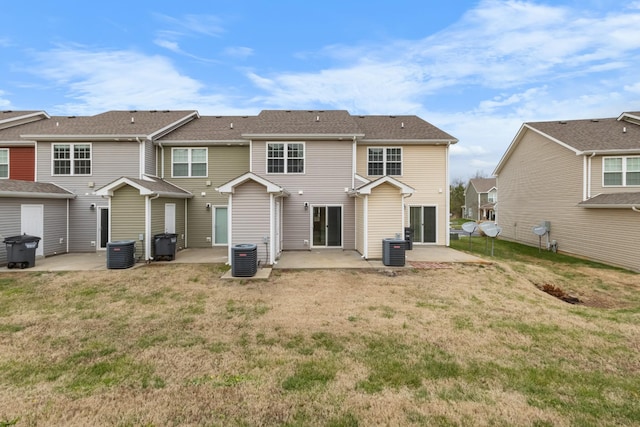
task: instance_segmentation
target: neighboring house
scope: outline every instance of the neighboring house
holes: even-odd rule
[[[20,130],[24,129],[26,124],[43,119],[50,118],[44,111],[2,111],[0,114],[0,179],[7,179],[35,181],[35,143],[32,141],[26,141],[20,137]]]
[[[551,232],[544,238],[544,244],[550,246],[555,242],[561,251],[640,271],[640,258],[637,244],[640,239],[640,143],[640,112],[628,112],[614,118],[524,123],[500,161],[495,171],[500,192],[498,223],[502,228],[501,237],[537,246],[540,239],[532,231],[533,227],[547,221]]]
[[[121,240],[136,240],[136,257],[146,258],[145,248],[152,237],[147,233],[148,227],[115,228],[123,232],[110,233],[110,199],[94,194],[96,190],[122,177],[141,179],[147,175],[156,175],[156,149],[155,140],[198,116],[197,111],[111,111],[97,115],[82,117],[54,117],[26,125],[21,137],[36,143],[36,182],[54,182],[73,192],[78,197],[70,204],[69,252],[89,252],[105,249],[108,241]],[[154,219],[146,216],[143,223],[148,223]]]
[[[0,180],[0,242],[6,238],[24,234],[41,237],[35,256],[47,256],[68,252],[69,236],[68,237],[69,207],[75,197],[73,193],[54,184],[15,180]],[[7,260],[6,245],[2,244],[0,248],[0,265],[5,264]]]
[[[495,209],[497,201],[497,193],[496,178],[472,178],[469,182],[465,191],[465,210],[464,217],[478,221],[486,220],[495,221]]]

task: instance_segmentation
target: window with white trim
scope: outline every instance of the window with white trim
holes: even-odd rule
[[[640,156],[633,157],[603,157],[603,186],[640,186]]]
[[[73,144],[52,144],[52,155],[52,175],[91,175],[92,151],[91,143],[75,143]]]
[[[398,176],[402,175],[402,147],[368,147],[367,172],[369,176],[374,176],[393,175]]]
[[[9,149],[0,149],[0,179],[8,179],[9,177]]]
[[[203,177],[207,176],[207,170],[208,148],[172,148],[172,177]]]
[[[303,174],[305,170],[304,168],[305,162],[305,147],[304,143],[267,143],[267,173],[272,174]]]

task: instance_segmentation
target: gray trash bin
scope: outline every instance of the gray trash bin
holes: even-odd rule
[[[154,235],[154,260],[166,260],[170,261],[175,259],[176,250],[177,234],[171,233],[162,233]]]
[[[232,277],[253,277],[257,271],[257,244],[237,244],[232,247]]]
[[[5,238],[3,242],[6,246],[7,256],[7,268],[11,269],[15,267],[26,268],[35,266],[35,253],[41,239],[40,237],[25,234],[21,235],[15,236]]]
[[[404,240],[387,238],[382,240],[383,246],[383,264],[386,266],[405,266],[405,255],[406,241]]]
[[[107,253],[106,260],[108,269],[124,269],[132,267],[135,263],[135,240],[125,240],[123,241],[107,242]]]

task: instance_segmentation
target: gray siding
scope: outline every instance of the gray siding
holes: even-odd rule
[[[500,198],[497,207],[498,224],[503,228],[502,237],[534,246],[538,246],[538,238],[531,230],[543,220],[551,221],[550,239],[557,241],[559,250],[565,252],[640,271],[640,260],[637,249],[637,243],[640,239],[640,230],[637,226],[639,215],[629,209],[586,209],[578,206],[583,194],[583,158],[533,132],[526,132],[499,173],[498,180]],[[591,179],[600,180],[598,173],[593,174]],[[594,164],[600,163],[595,159]]]
[[[465,204],[467,211],[466,218],[472,219],[477,221],[480,219],[479,216],[478,194],[475,189],[471,184],[468,184],[465,194]]]
[[[343,217],[343,249],[355,249],[355,201],[344,190],[352,186],[352,141],[305,141],[305,174],[266,174],[266,143],[262,141],[254,141],[252,155],[252,172],[285,188],[291,195],[283,201],[283,250],[298,250],[311,248],[303,242],[311,240],[311,208],[305,211],[303,203],[307,202],[311,205],[341,205]]]
[[[7,237],[19,235],[21,231],[21,205],[28,204],[43,205],[44,227],[44,234],[40,243],[43,247],[44,257],[64,253],[66,253],[66,247],[67,237],[66,233],[67,225],[67,200],[53,199],[32,199],[2,198],[0,201],[0,240],[4,240]],[[6,264],[6,244],[0,242],[0,265]]]
[[[266,191],[265,187],[253,181],[249,181],[236,188],[232,198],[232,235],[230,241],[231,245],[252,243],[257,245],[258,249],[258,258],[263,264],[267,258],[266,251],[266,247],[263,241],[263,237],[270,235],[270,196]]]
[[[145,155],[144,162],[144,169],[145,167],[144,173],[155,176],[159,175],[156,168],[155,155],[155,147],[152,141],[145,141],[144,157]]]
[[[37,165],[36,180],[43,182],[53,182],[76,194],[77,198],[70,202],[70,227],[69,248],[70,252],[91,252],[96,250],[97,236],[97,211],[91,210],[90,205],[94,203],[100,206],[107,206],[105,200],[98,196],[92,195],[93,191],[123,176],[139,177],[139,146],[137,142],[133,143],[123,142],[119,143],[111,142],[92,142],[92,174],[88,176],[52,176],[52,143],[38,142],[37,147]]]
[[[249,170],[249,146],[213,147],[209,146],[208,151],[208,177],[188,178],[171,178],[171,147],[164,147],[164,179],[192,193],[194,197],[188,200],[188,230],[187,243],[189,247],[196,248],[212,247],[212,241],[207,241],[207,237],[213,239],[212,220],[213,209],[207,210],[205,204],[209,203],[213,206],[227,206],[228,197],[217,192],[216,188]]]

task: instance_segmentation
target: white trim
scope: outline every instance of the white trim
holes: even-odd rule
[[[250,180],[254,181],[260,184],[265,187],[268,193],[281,193],[288,196],[289,194],[284,188],[274,183],[251,172],[248,172],[226,183],[215,189],[217,191],[223,194],[233,194],[235,191],[235,187],[236,187]]]
[[[6,155],[7,161],[6,160],[7,171],[7,175],[6,177],[0,176],[0,179],[10,179],[11,174],[10,167],[10,149],[8,148],[0,148],[0,152],[6,151]],[[1,163],[0,165],[4,165],[6,163]]]
[[[363,197],[363,234],[364,232],[363,241],[364,249],[365,253],[363,254],[365,259],[368,259],[368,252],[369,246],[368,248],[369,236],[368,231],[369,227],[368,214],[368,196]]]
[[[111,239],[111,220],[112,222],[111,211],[109,206],[96,206],[95,212],[97,216],[96,221],[97,225],[96,229],[97,233],[96,240],[96,251],[106,251],[106,245]],[[108,214],[108,222],[107,235],[105,244],[105,248],[101,247],[101,224],[101,218],[102,220],[101,211],[107,208]],[[111,200],[109,197],[109,204]]]
[[[601,170],[602,170],[601,182],[602,188],[633,188],[640,187],[640,184],[632,185],[627,185],[626,180],[628,171],[627,170],[627,160],[631,158],[636,158],[640,159],[640,156],[637,155],[633,156],[627,156],[620,155],[616,156],[603,156],[601,164],[602,164]],[[605,160],[608,159],[618,159],[616,158],[622,159],[622,169],[620,172],[622,176],[622,184],[618,185],[606,185],[604,181],[605,171]],[[640,172],[640,171],[635,171],[632,173]]]
[[[66,142],[55,142],[51,144],[51,176],[54,177],[80,176],[85,177],[89,176],[93,176],[94,165],[93,158],[93,147],[91,142],[83,142],[77,141],[72,143]],[[90,158],[88,159],[90,162],[90,167],[91,173],[87,174],[78,174],[74,173],[74,147],[77,145],[88,145],[90,150],[89,152]],[[69,146],[69,152],[70,156],[69,160],[70,164],[70,174],[58,174],[54,173],[55,169],[54,165],[56,160],[54,157],[54,146]],[[64,160],[63,158],[58,160]]]
[[[451,214],[450,195],[451,191],[449,191],[450,187],[449,166],[449,146],[447,146],[445,152],[445,188],[447,189],[445,197],[445,212],[446,218],[445,241],[445,246],[450,246],[450,231],[451,227],[450,222]],[[497,194],[497,188],[494,186],[489,190],[488,195],[489,200],[489,193],[495,189]],[[436,210],[436,216],[437,214],[437,208]],[[437,236],[436,237],[436,243],[437,241]]]
[[[176,179],[191,178],[207,178],[209,175],[208,167],[209,165],[209,154],[208,147],[171,147],[171,177]],[[174,175],[174,150],[187,150],[187,163],[188,170],[187,175],[180,175],[178,176]],[[192,150],[205,150],[205,171],[204,175],[193,175],[192,170],[193,163],[192,156]]]
[[[388,183],[400,189],[401,194],[405,195],[409,195],[413,194],[415,190],[411,187],[388,175],[382,177],[368,183],[360,187],[351,193],[366,195],[371,194],[371,191],[378,186],[385,183]]]
[[[410,225],[414,230],[414,237],[415,235],[415,228],[411,222],[411,208],[421,208],[421,221],[422,231],[421,229],[422,238],[420,242],[414,240],[414,244],[423,245],[438,245],[439,237],[439,213],[438,204],[420,204],[418,205],[409,205],[409,219]],[[422,223],[424,220],[424,207],[431,207],[435,208],[435,242],[424,242],[424,224]]]
[[[228,204],[227,219],[228,223],[227,230],[229,236],[228,241],[228,254],[227,265],[231,265],[232,258],[232,254],[233,238],[233,220],[232,222],[233,214],[233,204],[232,200],[233,198],[233,194],[228,194]]]
[[[366,170],[367,176],[381,177],[384,176],[402,177],[404,173],[404,151],[402,146],[368,146],[366,152]],[[369,159],[369,151],[372,149],[382,149],[383,157],[382,161],[383,167],[383,173],[379,175],[373,175],[369,173],[369,164],[371,163]],[[400,162],[401,174],[389,174],[387,170],[387,165],[389,162],[387,159],[387,149],[400,149]],[[372,162],[375,163],[380,163],[378,162]],[[398,163],[396,162],[390,162],[393,163]]]
[[[306,175],[307,161],[307,150],[305,141],[265,141],[265,173],[268,175]],[[288,154],[288,146],[291,144],[301,144],[303,148],[303,172],[288,172],[288,163],[289,159]],[[283,144],[283,156],[284,163],[283,168],[283,172],[269,172],[269,165],[268,167],[269,158],[268,153],[270,144]],[[299,158],[294,158],[295,161]]]
[[[212,246],[225,246],[229,244],[228,216],[229,212],[228,205],[213,205],[211,210],[212,218],[212,243],[211,241]],[[216,227],[217,223],[216,218],[216,213],[218,209],[226,209],[227,213],[227,243],[216,243],[217,238]]]
[[[270,203],[269,204],[269,239],[268,243],[269,253],[267,259],[267,263],[272,265],[274,260],[273,258],[274,250],[274,246],[273,242],[275,233],[274,234],[275,211],[275,204],[274,206],[275,200],[274,193],[269,193],[269,199]]]

